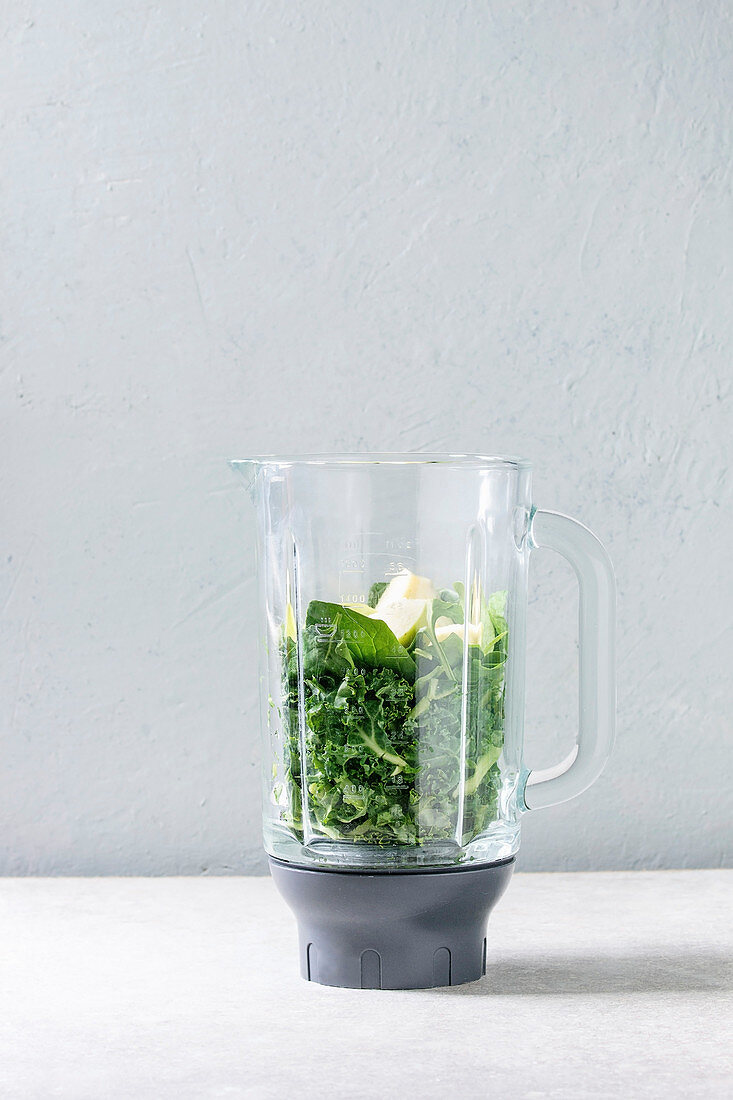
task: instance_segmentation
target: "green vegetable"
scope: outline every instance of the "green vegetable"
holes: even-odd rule
[[[312,600],[308,607],[306,617],[306,630],[309,646],[309,663],[318,664],[323,670],[346,671],[347,667],[389,668],[409,678],[415,675],[415,662],[408,652],[400,643],[385,622],[359,613],[338,604]]]
[[[482,833],[497,816],[504,718],[504,672],[507,654],[506,594],[496,593],[481,602],[482,644],[466,646],[468,668],[463,668],[464,644],[455,633],[439,644],[435,635],[435,621],[444,617],[457,624],[465,621],[463,586],[456,585],[431,601],[426,623],[408,649],[401,645],[386,623],[331,602],[311,601],[304,626],[301,689],[296,642],[285,633],[282,644],[284,705],[285,778],[280,795],[284,823],[301,839],[303,835],[302,806],[307,805],[312,833],[335,840],[386,846],[417,846],[433,840],[457,840],[463,845]],[[305,719],[303,760],[298,716],[301,692]],[[467,691],[465,732],[462,728],[463,690]],[[463,823],[457,819],[463,791]]]
[[[369,591],[367,599],[368,607],[375,608],[385,590],[388,586],[388,581],[377,581],[372,584]]]

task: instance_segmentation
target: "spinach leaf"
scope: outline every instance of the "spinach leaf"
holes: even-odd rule
[[[438,641],[435,631],[435,626],[438,619],[444,617],[455,623],[463,622],[464,613],[462,604],[460,600],[444,599],[440,597],[432,600],[428,613],[426,631],[430,643],[447,676],[456,683],[459,679],[446,653],[444,645]]]
[[[406,679],[414,678],[416,668],[414,660],[383,621],[366,616],[338,604],[321,601],[312,601],[308,606],[306,618],[306,630],[310,635],[312,651],[329,671],[345,670],[344,661],[353,666],[372,668],[388,668],[403,675]]]
[[[506,659],[507,651],[508,626],[506,618],[507,591],[500,591],[491,594],[485,604],[487,615],[493,628],[493,639],[491,647]]]

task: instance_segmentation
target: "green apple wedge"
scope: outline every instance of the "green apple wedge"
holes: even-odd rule
[[[427,623],[427,609],[430,601],[426,599],[398,599],[391,603],[383,604],[381,600],[372,613],[372,618],[380,619],[390,628],[401,645],[407,647],[412,643],[419,629]]]
[[[443,643],[450,635],[456,635],[460,641],[464,640],[466,633],[466,624],[462,623],[450,623],[442,625],[436,625],[435,634],[437,642]],[[468,623],[468,641],[469,645],[481,646],[482,642],[483,631],[481,623],[476,624]]]
[[[372,613],[372,617],[382,620],[392,630],[400,644],[406,647],[411,644],[420,628],[426,625],[428,606],[437,593],[431,580],[408,571],[404,571],[395,576],[388,584]]]
[[[437,596],[437,591],[429,578],[417,575],[408,571],[404,571],[393,577],[382,594],[377,606],[381,604],[385,606],[394,604],[397,600],[405,600],[418,599],[429,600]]]

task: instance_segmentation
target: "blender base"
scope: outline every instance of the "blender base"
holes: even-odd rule
[[[305,979],[325,985],[353,988],[392,989],[430,988],[461,984],[479,979],[486,971],[486,927],[489,914],[507,886],[514,868],[514,858],[485,866],[399,872],[315,870],[269,857],[270,869],[277,888],[296,916],[299,930],[301,973]]]

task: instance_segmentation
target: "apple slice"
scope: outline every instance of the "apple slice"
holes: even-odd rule
[[[372,613],[372,617],[383,621],[392,631],[401,645],[408,646],[413,640],[417,632],[427,621],[427,608],[430,600],[422,598],[402,598],[385,604],[382,598]]]
[[[435,587],[429,578],[420,576],[408,571],[404,571],[396,576],[390,581],[382,595],[377,606],[381,604],[388,605],[394,604],[396,600],[411,599],[422,599],[426,600],[434,598],[437,594]]]
[[[438,642],[444,642],[450,635],[457,635],[462,642],[465,636],[466,624],[462,623],[451,623],[449,624],[436,626],[435,635]],[[468,641],[469,645],[481,645],[482,641],[482,624],[468,623]]]

